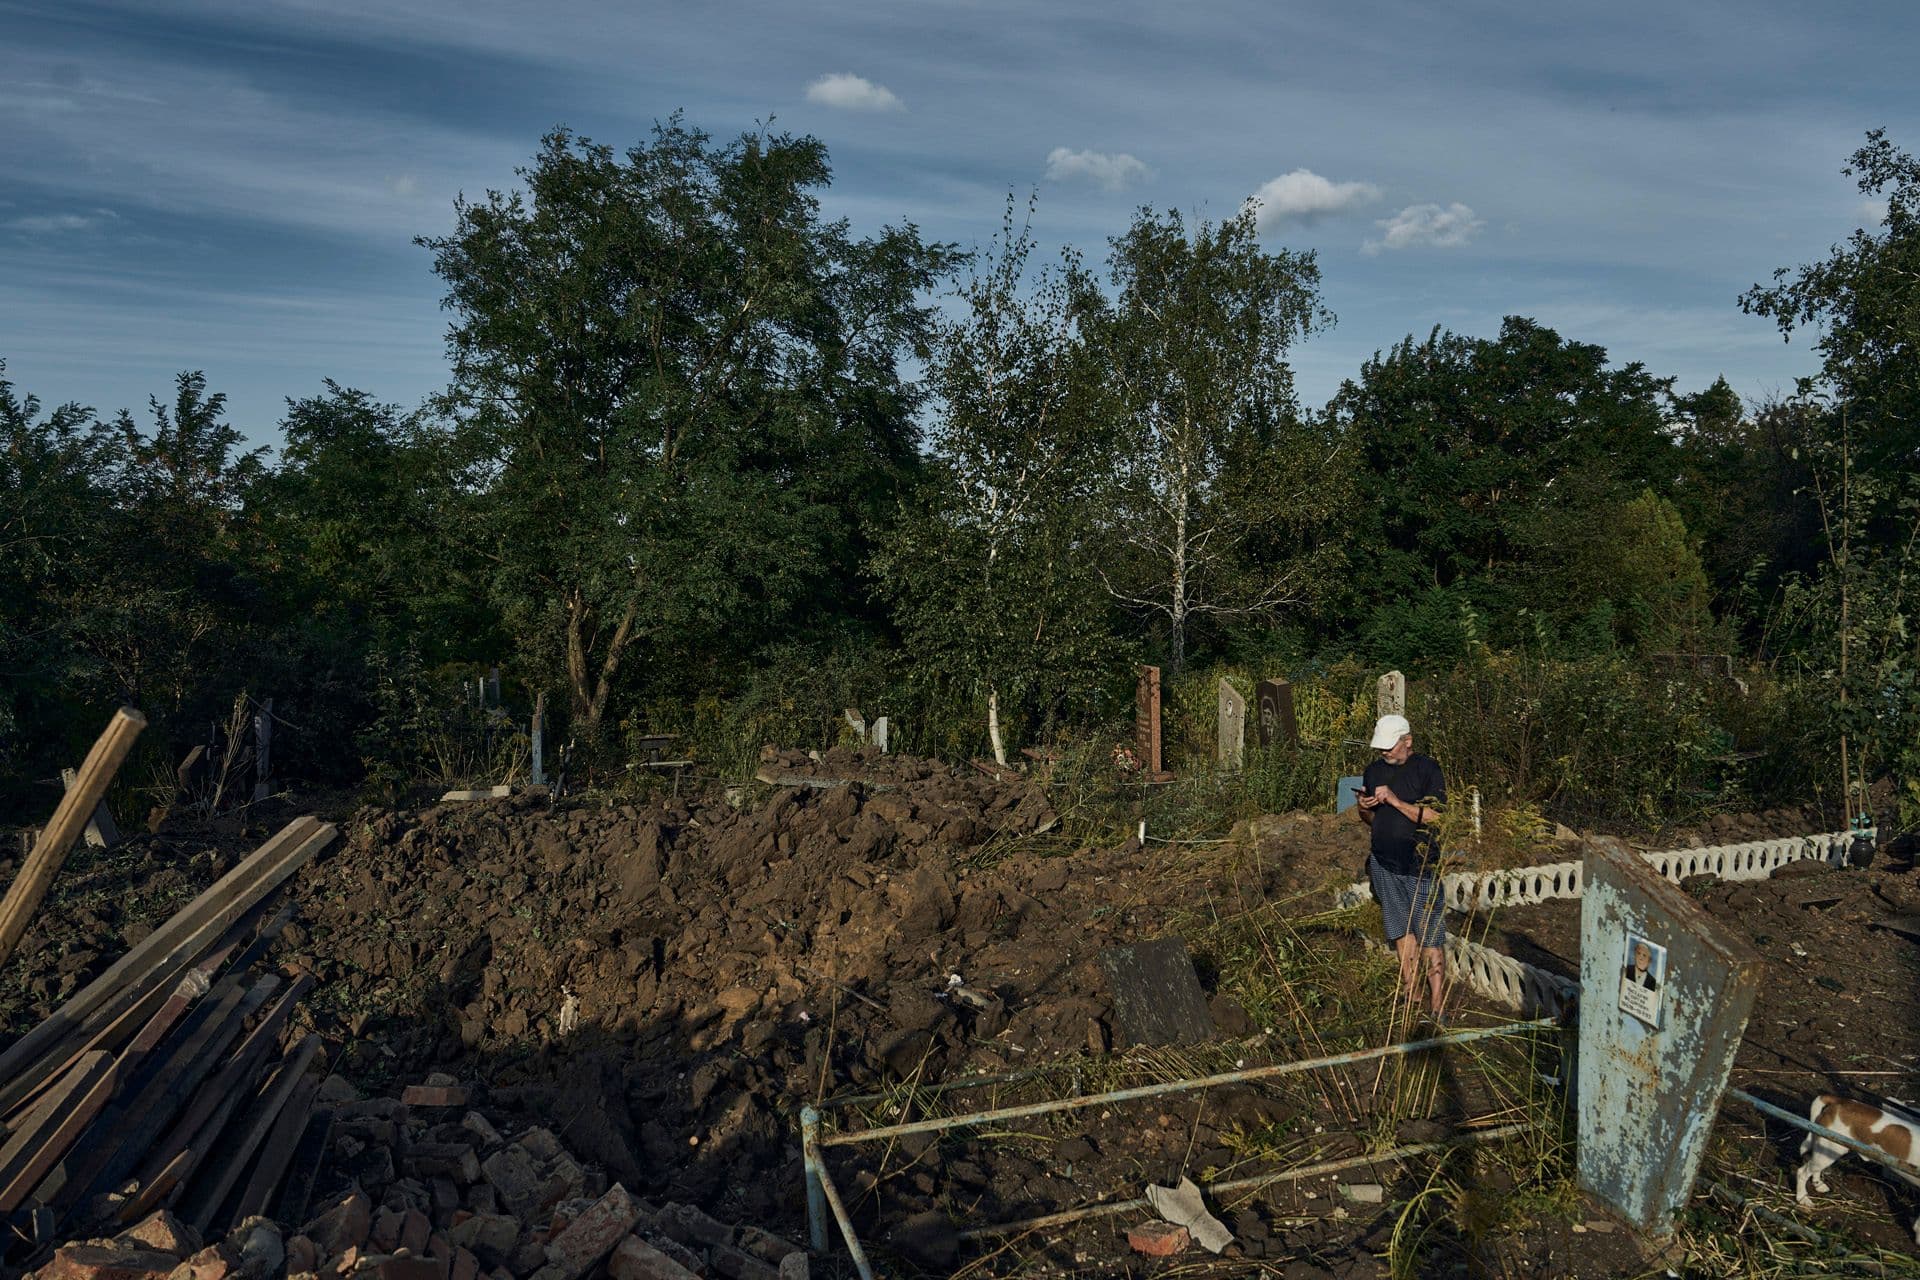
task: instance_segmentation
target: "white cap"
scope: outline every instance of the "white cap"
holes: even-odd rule
[[[1405,736],[1411,733],[1410,724],[1404,716],[1390,714],[1379,718],[1374,729],[1370,746],[1377,750],[1390,750]]]

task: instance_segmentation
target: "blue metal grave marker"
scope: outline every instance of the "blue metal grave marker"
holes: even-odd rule
[[[1363,776],[1342,776],[1337,779],[1336,794],[1336,813],[1343,813],[1357,804],[1359,790],[1363,783]]]
[[[1581,949],[1581,998],[1576,1081],[1579,1183],[1649,1235],[1664,1236],[1673,1230],[1672,1216],[1690,1194],[1760,980],[1762,960],[1749,944],[1710,918],[1702,908],[1617,840],[1592,840],[1585,859]]]

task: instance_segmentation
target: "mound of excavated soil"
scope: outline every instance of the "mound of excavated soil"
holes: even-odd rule
[[[207,887],[256,844],[237,832],[224,836],[135,834],[111,849],[76,848],[67,859],[14,954],[0,972],[0,1042],[23,1033],[46,1017],[59,1003],[97,977],[155,928]],[[0,884],[12,883],[18,860],[0,860]]]
[[[881,786],[780,787],[759,807],[736,810],[718,799],[645,808],[557,808],[534,796],[400,812],[363,811],[346,824],[344,846],[302,874],[303,918],[284,936],[285,961],[314,971],[322,984],[316,1003],[352,1038],[344,1069],[366,1075],[458,1060],[504,1083],[551,1094],[569,1138],[587,1155],[651,1190],[710,1202],[725,1189],[743,1217],[765,1217],[769,1186],[795,1186],[792,1109],[818,1092],[959,1068],[1023,1068],[1111,1035],[1096,953],[1180,905],[1138,849],[1013,857],[982,867],[981,850],[997,837],[1027,835],[1055,821],[1042,792],[927,763],[894,759]],[[982,998],[969,1003],[946,995],[952,973]],[[871,773],[875,762],[829,756],[826,766]]]

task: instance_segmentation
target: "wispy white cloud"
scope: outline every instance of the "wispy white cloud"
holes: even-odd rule
[[[437,227],[422,220],[422,202],[438,207],[449,222],[455,192],[507,181],[526,153],[526,141],[491,137],[449,125],[407,120],[373,106],[321,102],[285,91],[239,67],[154,63],[114,53],[99,56],[98,78],[67,85],[50,81],[29,53],[0,48],[0,83],[45,84],[48,92],[63,94],[61,109],[15,117],[20,127],[0,131],[0,162],[18,172],[35,173],[53,196],[80,208],[112,200],[129,219],[148,209],[185,217],[216,216],[393,242]],[[35,228],[41,232],[84,230],[70,220]],[[114,82],[140,83],[140,96],[112,91]]]
[[[1264,183],[1248,200],[1257,207],[1257,221],[1262,228],[1270,228],[1287,223],[1308,223],[1326,216],[1350,211],[1378,200],[1383,193],[1377,185],[1362,181],[1333,181],[1307,168],[1298,168]]]
[[[1064,181],[1089,181],[1109,190],[1119,190],[1152,177],[1152,170],[1130,152],[1106,153],[1090,150],[1074,150],[1064,147],[1056,147],[1048,154],[1046,175],[1050,179]]]
[[[84,213],[67,213],[21,216],[6,220],[0,227],[23,234],[54,234],[87,231],[104,225],[118,216],[110,210],[101,208]]]
[[[1384,250],[1396,250],[1419,247],[1453,248],[1464,245],[1485,226],[1485,220],[1477,216],[1472,208],[1459,201],[1443,206],[1436,203],[1425,203],[1408,206],[1391,217],[1376,222],[1382,233],[1378,239],[1369,239],[1362,246],[1363,252],[1372,255]]]
[[[896,95],[884,86],[854,74],[842,72],[823,76],[808,85],[805,95],[808,101],[838,109],[875,112],[899,110],[905,106]]]
[[[1860,200],[1854,207],[1853,214],[1857,225],[1864,227],[1878,226],[1886,218],[1888,210],[1888,202],[1885,198],[1873,199]]]

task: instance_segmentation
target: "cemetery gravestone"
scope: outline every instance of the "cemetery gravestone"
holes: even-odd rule
[[[1187,948],[1180,938],[1164,938],[1147,942],[1107,948],[1100,953],[1101,964],[1108,977],[1113,995],[1115,1044],[1192,1044],[1208,1039],[1214,1032],[1213,1020]]]
[[[1224,769],[1237,770],[1243,767],[1245,742],[1246,699],[1223,677],[1218,683],[1217,695],[1218,749],[1218,762]]]
[[[1256,685],[1255,695],[1257,708],[1258,742],[1264,748],[1270,747],[1280,740],[1292,745],[1299,739],[1291,686],[1288,681],[1263,680]]]
[[[84,838],[87,845],[94,848],[108,848],[118,843],[120,837],[110,811],[103,800],[97,807],[84,832]],[[71,791],[77,781],[77,771],[71,767],[60,770],[64,790]]]
[[[530,780],[535,785],[545,785],[543,753],[544,714],[544,692],[536,692],[535,703],[530,726]]]
[[[1404,715],[1406,703],[1406,684],[1404,675],[1396,670],[1383,674],[1377,682],[1376,701],[1376,716]]]
[[[252,719],[255,738],[255,770],[256,780],[252,798],[256,802],[265,799],[270,791],[271,767],[270,753],[273,716],[273,699],[267,698],[260,705],[260,709]]]
[[[1579,1183],[1649,1235],[1664,1236],[1673,1230],[1673,1215],[1689,1197],[1758,986],[1763,964],[1758,953],[1617,840],[1589,841],[1582,899],[1581,992],[1575,1089],[1578,1106]]]
[[[1161,672],[1158,666],[1140,665],[1136,692],[1136,757],[1140,768],[1150,776],[1162,773],[1161,734]]]

